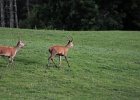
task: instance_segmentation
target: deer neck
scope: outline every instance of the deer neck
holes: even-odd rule
[[[21,47],[20,48],[19,42],[15,47],[16,51],[19,51]]]
[[[68,50],[70,47],[70,45],[68,44],[65,46]]]

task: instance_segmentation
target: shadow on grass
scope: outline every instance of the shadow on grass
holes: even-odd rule
[[[18,58],[14,59],[14,64],[21,63],[23,63],[25,65],[37,64],[41,64],[41,63],[35,60],[28,59],[24,58]],[[0,67],[5,67],[6,68],[9,61],[8,61],[6,58],[4,62],[1,61],[0,63]],[[7,63],[6,64],[6,62],[7,62]]]
[[[7,67],[6,64],[2,63],[4,64],[0,64],[0,68],[4,68],[5,67],[6,68]]]
[[[30,59],[22,58],[17,58],[17,60],[16,58],[14,62],[16,63],[17,62],[21,62],[25,64],[26,65],[37,64],[41,65],[39,64],[43,64],[38,61]]]
[[[8,58],[6,57],[1,56],[0,59],[2,59],[0,62],[0,67],[7,67],[8,62]]]

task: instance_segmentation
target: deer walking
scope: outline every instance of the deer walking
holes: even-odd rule
[[[69,49],[69,48],[74,46],[73,41],[73,37],[71,41],[69,38],[67,45],[65,46],[53,46],[49,48],[49,52],[51,53],[50,57],[48,59],[48,66],[49,68],[50,60],[52,60],[52,61],[56,67],[57,67],[57,66],[54,61],[55,60],[53,60],[56,55],[60,56],[59,57],[59,63],[60,61],[59,66],[60,68],[61,64],[61,56],[64,56],[66,60],[66,62],[67,62],[69,67],[70,67],[67,57],[67,53]]]
[[[7,66],[9,66],[9,63],[13,63],[14,61],[14,57],[15,57],[17,52],[19,51],[21,47],[25,46],[27,44],[23,43],[19,38],[19,40],[16,46],[14,47],[4,46],[0,46],[0,56],[7,57],[9,58],[9,62]]]

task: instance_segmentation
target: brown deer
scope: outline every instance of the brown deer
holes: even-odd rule
[[[17,52],[19,51],[21,47],[25,46],[27,44],[23,43],[19,38],[19,40],[16,46],[14,47],[4,46],[0,46],[0,56],[7,57],[9,58],[9,62],[7,66],[8,66],[10,62],[13,63],[14,61],[14,57],[15,57]]]
[[[56,54],[57,55],[59,56],[59,63],[60,61],[59,68],[61,65],[61,56],[64,56],[67,62],[69,67],[70,67],[67,57],[67,53],[70,47],[73,47],[74,43],[73,45],[73,37],[71,41],[69,38],[67,45],[65,46],[53,46],[49,48],[49,52],[51,53],[50,57],[48,59],[48,68],[49,66],[50,60],[52,60],[52,61],[56,67],[57,67],[57,66],[53,60]]]

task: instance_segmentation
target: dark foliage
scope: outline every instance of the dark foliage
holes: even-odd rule
[[[140,30],[140,0],[127,0],[127,2],[124,0],[73,0],[28,0],[30,4],[29,7],[31,12],[27,11],[27,9],[26,0],[17,0],[18,13],[19,23],[19,27],[22,28],[29,28],[48,29],[69,30]]]

